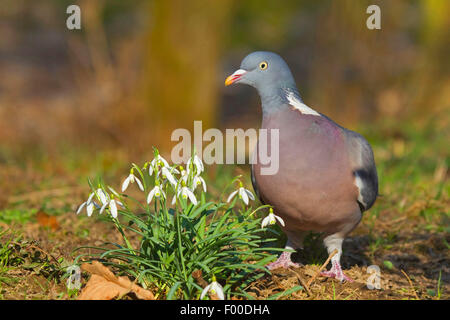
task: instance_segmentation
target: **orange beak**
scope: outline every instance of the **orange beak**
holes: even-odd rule
[[[235,71],[232,75],[228,76],[225,81],[225,86],[228,86],[234,83],[240,79],[247,71],[242,69],[238,69],[240,70]]]

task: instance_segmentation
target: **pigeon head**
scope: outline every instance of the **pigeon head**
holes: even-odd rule
[[[257,51],[248,55],[242,60],[240,68],[227,78],[225,82],[226,87],[232,84],[246,84],[256,88],[262,100],[264,110],[271,105],[279,105],[279,102],[286,99],[286,90],[298,94],[294,78],[287,64],[278,54],[264,51]]]

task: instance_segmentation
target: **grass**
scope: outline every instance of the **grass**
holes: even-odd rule
[[[25,223],[33,219],[37,211],[36,209],[32,208],[30,209],[9,209],[1,210],[0,213],[0,221],[4,222],[5,223],[10,224],[14,222],[21,223]]]
[[[257,280],[241,293],[245,298],[306,299],[413,299],[409,284],[399,270],[403,269],[411,277],[420,299],[448,299],[449,292],[450,192],[449,176],[450,156],[448,146],[450,137],[448,116],[444,114],[429,121],[415,122],[403,122],[401,126],[391,121],[378,122],[359,131],[366,136],[373,146],[380,180],[380,197],[373,208],[364,214],[362,222],[352,234],[350,241],[345,243],[343,261],[350,274],[364,284],[366,265],[375,264],[381,267],[383,290],[366,290],[329,281],[315,281],[310,289],[316,296],[310,298],[300,288],[296,278],[288,274],[275,274]],[[50,161],[48,157],[36,155],[30,164],[9,159],[10,155],[5,151],[0,158],[4,159],[0,173],[1,188],[8,191],[0,199],[0,298],[39,298],[68,299],[76,298],[77,292],[68,293],[65,287],[64,268],[73,263],[76,255],[71,252],[79,246],[119,241],[100,217],[75,216],[73,212],[89,191],[86,185],[86,178],[102,176],[108,181],[117,181],[116,188],[127,173],[127,163],[136,159],[128,159],[121,150],[92,153],[85,150],[72,150]],[[242,174],[244,185],[250,186],[248,166],[217,166],[210,169],[206,179],[208,186],[207,198],[218,199],[226,185],[233,176]],[[305,250],[297,255],[306,266],[301,270],[301,276],[306,279],[326,258],[326,252],[323,248],[318,235],[311,234],[306,241]],[[36,215],[40,210],[58,219],[59,227],[56,231],[38,223]],[[282,246],[285,237],[280,236],[276,246]],[[143,155],[143,159],[149,159],[150,155]]]

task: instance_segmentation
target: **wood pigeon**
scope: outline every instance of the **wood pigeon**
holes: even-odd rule
[[[264,141],[260,137],[253,153],[256,158],[252,165],[252,182],[256,193],[263,203],[271,205],[275,213],[285,221],[283,229],[287,236],[286,249],[302,249],[304,236],[310,231],[323,232],[323,242],[329,254],[338,250],[331,260],[332,268],[321,275],[348,281],[353,281],[344,274],[340,265],[343,239],[358,225],[362,217],[362,212],[368,210],[374,203],[378,194],[378,178],[372,149],[368,142],[359,134],[340,126],[327,117],[304,104],[297,89],[295,81],[285,61],[276,53],[259,51],[249,54],[242,62],[240,68],[226,79],[225,85],[240,83],[249,85],[257,89],[262,103],[262,129],[279,129],[279,170],[273,175],[262,174],[263,164],[256,155],[264,142],[269,150],[277,150],[271,147],[271,139]],[[300,265],[291,262],[291,252],[283,252],[276,261],[266,266],[270,269]]]

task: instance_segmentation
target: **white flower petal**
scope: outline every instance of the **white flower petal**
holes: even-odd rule
[[[200,178],[202,183],[204,192],[208,191],[207,190],[206,183],[203,178]]]
[[[266,216],[262,221],[261,226],[262,228],[266,227],[269,223],[270,219],[270,216]]]
[[[115,200],[116,204],[122,207],[124,207],[123,203],[117,200],[116,201]]]
[[[173,176],[166,167],[163,167],[161,172],[172,185],[175,186],[177,185],[177,183],[174,177]]]
[[[144,189],[143,185],[140,180],[136,177],[135,176],[135,180],[138,185],[139,189],[142,191],[144,191]]]
[[[89,196],[87,202],[88,203],[90,203],[91,202],[93,197],[95,194],[95,192],[92,192]]]
[[[189,178],[189,173],[185,171],[183,171],[181,176],[180,179],[181,180],[186,184],[187,182],[188,176]]]
[[[248,196],[251,200],[255,200],[255,198],[252,192],[247,189],[245,189],[245,191]]]
[[[219,299],[224,300],[225,297],[224,296],[223,288],[219,283],[215,282],[212,285],[211,289],[215,291],[215,292],[219,298]]]
[[[149,168],[148,172],[149,170],[149,174],[151,177],[154,171],[154,169],[153,164],[151,164],[150,163]]]
[[[247,193],[246,193],[244,188],[240,187],[242,188],[239,188],[239,193],[242,198],[243,202],[247,205],[248,205],[249,199]]]
[[[150,204],[156,191],[156,188],[158,187],[156,187],[152,189],[149,193],[147,197],[147,203]]]
[[[284,220],[280,217],[276,215],[275,216],[275,217],[284,228],[285,224]]]
[[[110,211],[111,215],[115,218],[117,218],[117,214],[118,212],[116,204],[116,201],[115,200],[111,200],[109,206],[110,207]]]
[[[205,180],[201,177],[200,176],[196,176],[194,179],[194,181],[196,185],[201,184],[203,188],[203,191],[206,192],[207,188],[206,189],[206,184]]]
[[[195,205],[197,204],[197,200],[194,194],[189,190],[187,190],[187,194],[191,202]]]
[[[131,175],[132,177],[131,173],[124,181],[122,185],[122,192],[124,192],[128,187],[131,180]]]
[[[235,190],[237,191],[232,192],[229,196],[227,200],[227,202],[228,204],[235,195],[236,195],[239,190]]]
[[[165,167],[170,167],[170,165],[168,163],[163,157],[159,156],[159,160],[162,161]]]
[[[195,154],[193,162],[197,169],[198,174],[199,173],[204,171],[204,167],[202,162],[200,158],[196,155]]]
[[[157,157],[153,159],[152,164],[155,165],[160,163],[158,162],[162,162],[164,167],[170,167],[167,161],[162,157],[158,154],[158,156]]]
[[[107,206],[109,204],[107,203],[109,202],[107,202],[103,204],[99,212],[101,215]]]
[[[177,184],[177,182],[174,177],[170,174],[167,176],[168,181],[175,187]]]
[[[89,218],[92,214],[94,210],[94,204],[95,203],[91,202],[87,205],[87,214]]]
[[[86,205],[88,202],[83,202],[79,207],[77,211],[76,212],[77,216],[79,214]]]
[[[211,284],[208,284],[203,290],[200,297],[200,300],[203,299],[206,294],[209,290],[211,286]]]
[[[108,202],[108,198],[102,189],[98,188],[96,192],[98,197],[102,204],[104,204]]]
[[[203,178],[199,176],[195,176],[193,182],[194,186],[193,187],[194,191],[197,187],[197,186],[202,185],[203,191],[206,192],[206,184]]]

